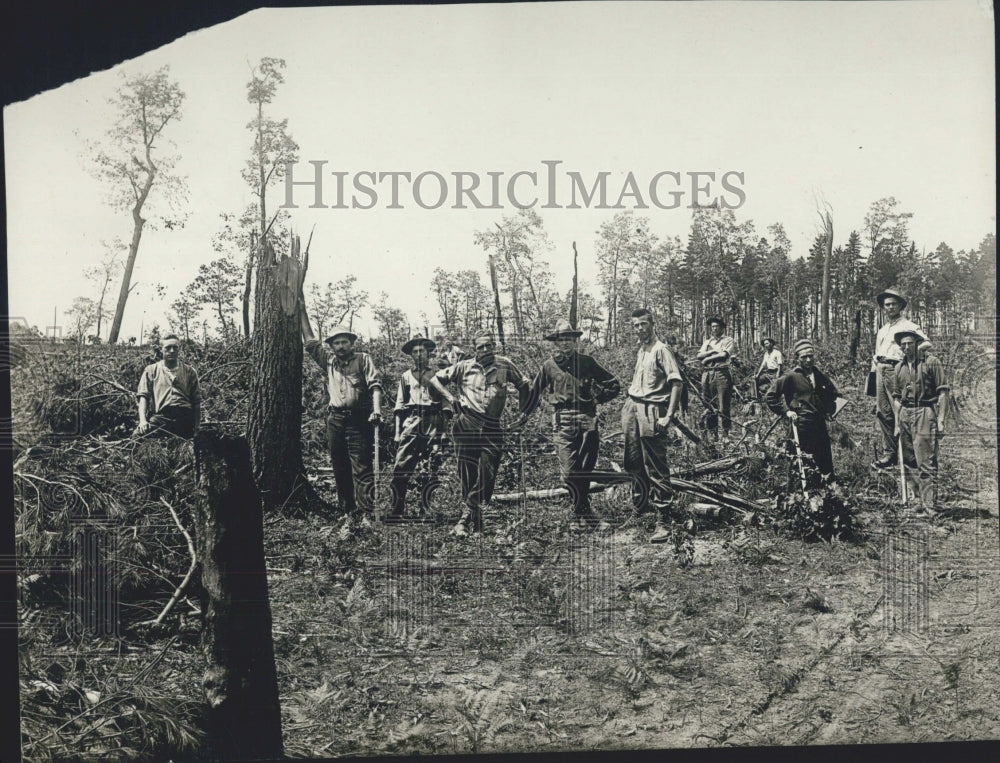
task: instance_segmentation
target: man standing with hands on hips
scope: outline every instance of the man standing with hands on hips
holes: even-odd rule
[[[889,287],[877,295],[876,301],[885,314],[885,322],[877,332],[870,374],[874,380],[874,391],[869,384],[868,394],[876,397],[876,417],[879,429],[878,456],[871,466],[879,469],[892,467],[898,463],[898,437],[890,384],[895,368],[903,358],[902,351],[895,341],[896,332],[911,331],[921,340],[929,339],[919,327],[900,314],[907,303],[900,291]]]
[[[641,513],[650,503],[657,513],[656,527],[650,540],[653,544],[667,542],[670,537],[668,525],[675,498],[670,481],[667,449],[669,440],[667,429],[678,409],[682,380],[679,368],[671,351],[655,335],[653,315],[645,308],[632,312],[631,324],[639,346],[634,374],[621,415],[625,444],[624,469],[633,476],[632,495],[634,506]]]
[[[502,455],[503,433],[500,422],[506,400],[508,384],[518,390],[522,416],[519,425],[523,424],[523,413],[528,401],[529,384],[521,372],[508,358],[496,354],[493,336],[489,331],[481,331],[474,336],[474,358],[460,360],[435,374],[430,381],[444,400],[453,406],[455,416],[452,431],[462,491],[466,507],[452,534],[461,537],[483,530],[482,508],[491,500]],[[456,384],[458,395],[453,394],[444,387],[450,383]]]

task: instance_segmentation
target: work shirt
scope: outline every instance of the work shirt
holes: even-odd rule
[[[783,362],[783,357],[781,352],[777,349],[773,349],[769,352],[765,351],[762,361],[764,370],[767,371],[777,371]]]
[[[494,362],[489,368],[485,368],[475,359],[461,360],[437,372],[434,377],[443,384],[453,382],[458,386],[459,400],[464,409],[488,418],[498,420],[501,416],[506,399],[508,382],[526,395],[528,383],[520,371],[508,358],[499,355],[494,357]]]
[[[441,395],[430,383],[436,371],[427,368],[420,371],[410,368],[400,376],[394,411],[399,412],[419,407],[440,406],[441,402]]]
[[[921,405],[928,406],[938,403],[939,393],[950,389],[943,365],[935,355],[929,355],[923,360],[915,360],[913,364],[903,361],[894,368],[890,380],[890,387],[893,398],[908,407]]]
[[[726,336],[716,337],[708,337],[702,346],[700,352],[704,352],[707,350],[714,352],[726,352],[727,355],[725,359],[701,363],[706,369],[717,370],[729,368],[732,357],[736,355],[737,351],[736,342],[732,337]]]
[[[900,331],[913,331],[923,339],[929,339],[919,326],[906,318],[900,317],[895,322],[884,324],[878,331],[876,335],[874,355],[871,370],[875,370],[875,364],[884,360],[892,362],[897,362],[903,359],[902,351],[895,341],[895,334]]]
[[[379,374],[368,353],[354,352],[345,360],[339,360],[334,352],[317,339],[305,341],[305,350],[326,373],[330,408],[361,408],[370,407],[372,402],[372,389],[382,389]]]
[[[166,366],[163,360],[146,366],[140,378],[137,391],[137,397],[145,397],[152,402],[152,413],[159,412],[169,407],[192,409],[200,404],[200,392],[198,376],[194,369],[179,360],[173,371]]]
[[[547,393],[547,400],[557,409],[570,409],[591,414],[596,413],[596,405],[612,399],[620,393],[620,384],[613,374],[588,355],[575,352],[557,358],[551,357],[546,360],[532,382],[529,394],[529,404],[524,413],[529,414],[539,403],[543,392]]]
[[[673,354],[667,346],[657,339],[647,346],[639,348],[633,377],[628,393],[629,397],[639,402],[654,403],[669,403],[672,382],[682,382],[679,367]]]
[[[777,378],[766,394],[765,401],[771,411],[782,416],[786,409],[793,411],[805,420],[820,421],[835,413],[838,393],[834,384],[825,374],[815,368],[807,374],[800,366]]]

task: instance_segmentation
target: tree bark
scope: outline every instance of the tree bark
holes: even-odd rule
[[[828,210],[825,215],[825,252],[822,277],[821,312],[822,334],[824,341],[829,340],[830,328],[829,317],[830,309],[830,274],[833,246],[833,222]]]
[[[283,757],[281,722],[263,542],[263,521],[260,496],[252,480],[249,448],[245,438],[223,433],[205,424],[194,439],[197,477],[195,509],[197,556],[201,565],[203,625],[201,647],[207,663],[202,683],[207,704],[206,727],[210,756],[223,760],[272,759]]]
[[[154,175],[150,174],[140,196],[133,207],[132,213],[133,221],[133,233],[124,270],[116,309],[109,335],[108,343],[113,345],[117,342],[123,319],[124,311],[130,290],[131,278],[144,225],[146,221],[141,215],[141,210],[152,184]]]
[[[258,252],[254,328],[251,345],[254,371],[247,425],[247,438],[250,446],[253,473],[266,512],[291,503],[294,508],[318,510],[325,506],[305,478],[301,451],[303,347],[300,337],[298,319],[294,304],[283,307],[281,303],[282,276],[287,277],[289,268],[300,278],[305,271],[300,262],[289,257],[277,259],[269,241],[262,239]]]
[[[252,284],[252,278],[254,262],[254,255],[256,248],[256,237],[252,235],[250,250],[248,254],[245,276],[244,290],[242,297],[242,315],[244,334],[246,338],[250,338],[250,299]]]

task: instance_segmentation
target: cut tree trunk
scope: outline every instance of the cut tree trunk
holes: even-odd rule
[[[197,475],[195,510],[197,554],[201,566],[203,626],[201,648],[207,663],[202,683],[207,704],[206,723],[209,755],[222,760],[275,759],[283,756],[281,721],[263,543],[263,519],[260,497],[252,479],[249,446],[243,437],[223,433],[207,423],[194,439]]]
[[[251,345],[254,371],[247,425],[247,437],[250,447],[254,478],[261,493],[265,512],[284,506],[296,510],[321,511],[328,508],[315,492],[305,477],[301,451],[303,348],[300,336],[295,294],[290,301],[288,278],[302,279],[307,265],[298,258],[294,247],[291,255],[277,258],[269,241],[264,240],[258,253],[254,329]]]

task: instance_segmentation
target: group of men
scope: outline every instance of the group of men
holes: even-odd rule
[[[506,438],[501,422],[509,388],[517,391],[519,415],[513,429],[520,429],[545,398],[553,409],[553,434],[561,478],[573,503],[573,530],[581,531],[608,525],[589,503],[589,489],[599,447],[597,407],[621,395],[621,385],[613,374],[576,347],[582,333],[562,319],[545,338],[553,352],[531,381],[509,358],[498,354],[492,333],[483,330],[474,336],[472,358],[452,346],[443,367],[431,367],[435,341],[418,335],[401,346],[412,365],[399,377],[393,410],[397,448],[392,470],[389,521],[404,517],[408,485],[421,463],[427,462],[433,475],[441,462],[441,435],[451,429],[464,507],[452,533],[463,536],[483,530],[483,508],[491,501]],[[916,486],[921,509],[932,513],[936,505],[937,439],[944,431],[949,389],[941,362],[929,350],[929,341],[920,328],[900,315],[907,302],[896,289],[887,289],[876,298],[887,320],[877,334],[867,394],[875,395],[882,455],[872,466],[884,470],[902,462],[910,469],[904,481]],[[620,415],[625,447],[623,468],[631,477],[633,503],[639,512],[652,508],[656,517],[653,543],[668,541],[675,496],[670,480],[668,447],[677,441],[670,434],[671,425],[687,430],[677,418],[688,379],[675,349],[659,340],[650,310],[634,310],[630,322],[638,346],[634,371]],[[346,514],[370,523],[374,506],[373,433],[383,420],[382,378],[369,354],[355,350],[356,334],[344,326],[333,327],[321,342],[314,336],[304,304],[300,299],[300,327],[305,350],[325,373],[329,402],[325,429],[339,501]],[[770,411],[788,418],[797,459],[811,463],[812,486],[835,479],[831,444],[826,422],[837,410],[838,391],[830,378],[815,366],[813,342],[805,338],[794,344],[794,363],[787,369],[772,337],[763,338],[764,354],[755,381]],[[139,423],[135,435],[158,431],[191,438],[198,429],[200,401],[197,373],[179,359],[179,339],[169,334],[163,340],[163,359],[145,368],[138,387]],[[696,356],[704,368],[700,391],[706,405],[706,429],[725,443],[730,436],[735,339],[725,335],[726,321],[715,316],[706,321],[709,334]],[[433,479],[422,494],[421,505],[429,509]]]

